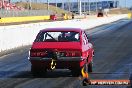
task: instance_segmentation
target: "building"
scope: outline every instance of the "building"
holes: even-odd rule
[[[80,10],[83,12],[91,10],[89,11],[95,11],[99,9],[100,8],[104,9],[107,8],[118,8],[119,6],[119,1],[117,0],[79,0],[79,2],[75,1],[77,2],[71,2],[57,3],[57,7],[59,7],[66,10],[74,12],[78,12]]]

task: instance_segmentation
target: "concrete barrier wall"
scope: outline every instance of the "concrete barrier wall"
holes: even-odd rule
[[[32,21],[45,20],[49,20],[50,18],[50,16],[29,16],[31,17],[26,16],[28,17],[10,17],[2,18],[0,19],[0,23],[8,23],[17,22],[21,22]]]
[[[48,16],[34,16],[20,17],[8,17],[2,18],[0,19],[0,23],[8,23],[19,22],[24,22],[33,21],[37,21],[41,20],[39,21],[46,20],[50,20],[50,15]],[[63,19],[68,20],[66,19],[71,19],[71,16],[66,15],[66,16],[62,17],[60,16],[56,18],[58,19]]]
[[[131,19],[132,17],[132,13],[128,13],[128,18]]]
[[[129,16],[126,14],[122,15],[119,15],[110,17],[106,17],[93,19],[82,19],[68,20],[62,21],[46,22],[35,23],[25,24],[18,25],[4,26],[0,26],[0,52],[6,50],[14,48],[21,46],[30,45],[34,40],[38,32],[42,29],[46,28],[63,27],[64,27],[81,28],[85,30],[85,29],[89,29],[100,25],[106,24],[111,22],[116,21],[120,19],[126,18]]]

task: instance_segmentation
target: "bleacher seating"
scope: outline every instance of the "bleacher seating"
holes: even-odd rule
[[[16,6],[15,4],[11,3],[7,2],[9,1],[3,0],[5,1],[1,0],[0,1],[0,10],[2,8],[6,10],[24,10],[24,8],[19,6]]]

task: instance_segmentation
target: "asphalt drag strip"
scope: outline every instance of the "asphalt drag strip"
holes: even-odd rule
[[[90,74],[89,75],[90,79],[94,80],[99,79],[130,79],[132,71],[132,66],[131,68],[132,60],[132,38],[132,21],[124,19],[117,22],[105,25],[95,28],[90,31],[86,31],[89,37],[91,37],[91,41],[94,45],[95,50],[94,65],[94,72]],[[85,87],[81,85],[81,80],[77,77],[72,77],[70,71],[66,69],[67,70],[61,70],[49,71],[47,75],[40,78],[36,78],[31,75],[30,69],[30,65],[31,65],[27,58],[28,56],[28,51],[30,47],[25,47],[27,48],[22,48],[20,52],[18,52],[19,50],[16,52],[15,51],[10,54],[9,53],[6,55],[2,55],[0,58],[0,88],[124,88],[128,87],[127,85],[119,86],[111,85],[113,86],[106,86],[108,85],[101,86],[93,85],[89,86],[85,86]]]

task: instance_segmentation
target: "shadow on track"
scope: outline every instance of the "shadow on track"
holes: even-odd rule
[[[71,70],[55,70],[53,71],[49,71],[45,74],[39,77],[34,77],[30,71],[0,71],[0,78],[52,78],[67,77],[73,77],[70,71]],[[95,72],[88,74],[91,76],[96,76],[97,75],[103,78],[105,76],[120,75],[128,75],[127,71],[126,73],[124,72],[117,73],[115,72]],[[132,74],[131,76],[131,81],[132,79]]]
[[[68,70],[56,70],[54,71],[48,71],[46,74],[39,77],[34,77],[30,71],[0,71],[0,78],[53,78],[66,77],[73,77],[70,71]]]

